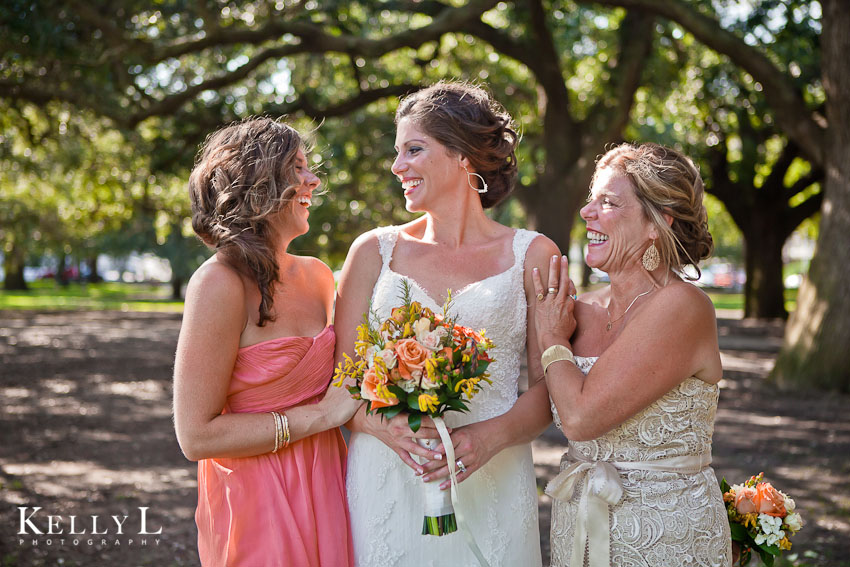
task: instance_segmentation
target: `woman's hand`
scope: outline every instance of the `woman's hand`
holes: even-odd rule
[[[486,464],[499,451],[492,442],[492,435],[486,434],[487,422],[479,422],[455,429],[450,435],[454,446],[456,474],[457,481],[460,483]],[[448,479],[440,485],[440,489],[446,489],[450,486],[448,463],[444,461],[433,460],[423,464],[424,472],[423,481],[427,482],[442,479]],[[440,444],[435,450],[441,454],[445,454],[444,446]],[[463,464],[464,471],[457,464],[458,460]]]
[[[568,343],[576,327],[576,320],[574,315],[576,287],[568,275],[568,261],[566,256],[554,256],[551,260],[548,279],[548,286],[544,288],[538,267],[533,269],[533,281],[536,294],[535,309],[535,328],[541,352],[551,345]]]
[[[439,434],[431,418],[426,416],[422,418],[421,425],[416,434],[410,429],[407,413],[401,413],[390,419],[385,419],[377,415],[368,416],[365,420],[369,422],[364,430],[380,440],[397,454],[402,460],[406,464],[420,475],[424,473],[424,466],[416,462],[412,455],[418,455],[428,462],[435,459],[438,463],[443,461],[443,455],[440,451],[426,449],[417,443],[415,439],[434,439],[439,440]]]

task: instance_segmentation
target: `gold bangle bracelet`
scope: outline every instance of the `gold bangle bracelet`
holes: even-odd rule
[[[558,344],[548,347],[541,356],[541,364],[545,375],[550,365],[559,361],[567,361],[575,364],[575,360],[572,351],[564,345],[556,345]]]
[[[288,420],[288,418],[285,413],[281,416],[283,424],[283,442],[282,444],[283,448],[287,448],[290,443],[290,430]]]
[[[276,453],[280,449],[282,434],[282,428],[280,420],[280,416],[277,412],[273,411],[269,413],[271,413],[275,423],[275,438],[274,447],[271,453]]]

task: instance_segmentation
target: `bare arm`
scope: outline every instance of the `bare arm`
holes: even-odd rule
[[[354,357],[354,347],[357,327],[370,306],[371,295],[382,266],[377,237],[371,232],[360,236],[352,245],[342,270],[338,287],[335,316],[335,325],[337,332],[336,355],[336,363],[342,362],[344,352]],[[396,452],[405,463],[419,473],[422,467],[411,458],[411,452],[427,458],[434,457],[435,453],[426,450],[413,441],[413,437],[422,438],[439,438],[435,428],[430,420],[423,420],[421,429],[414,435],[407,423],[407,414],[402,414],[390,420],[382,420],[380,416],[366,414],[365,407],[358,402],[351,400],[348,391],[343,388],[338,388],[356,407],[362,407],[346,425],[352,431],[367,433],[379,439]]]
[[[717,382],[721,373],[714,310],[710,300],[698,289],[686,283],[673,283],[659,290],[637,311],[622,332],[600,357],[586,378],[574,364],[564,361],[553,363],[547,372],[546,381],[562,422],[565,436],[577,441],[594,439],[607,432],[648,406],[690,376],[696,376],[708,382]],[[561,312],[561,321],[555,312],[558,304],[562,310],[569,302],[562,297],[538,306],[538,333],[541,349],[559,343],[570,348],[569,328],[563,321],[567,312]],[[561,270],[561,279],[566,277],[566,265]]]
[[[211,262],[201,267],[192,277],[187,288],[184,316],[176,353],[174,380],[174,409],[177,438],[186,457],[191,460],[222,457],[245,457],[268,453],[274,449],[275,431],[274,418],[268,413],[242,413],[222,414],[232,373],[239,347],[239,339],[247,319],[243,282],[233,269],[216,262]],[[312,404],[289,409],[286,413],[292,442],[335,426],[327,405]],[[319,284],[330,288],[327,305],[332,304],[332,274],[324,267],[331,279],[319,278]],[[335,421],[344,421],[340,415]]]

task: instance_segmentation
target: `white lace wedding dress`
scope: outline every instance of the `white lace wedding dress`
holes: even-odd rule
[[[599,485],[601,476],[593,477],[595,469],[578,470],[600,461],[611,463],[622,485],[623,493],[618,503],[609,505],[607,519],[601,513],[601,528],[610,527],[610,565],[633,567],[731,566],[731,539],[726,512],[717,480],[710,465],[711,442],[719,392],[718,386],[690,377],[644,410],[596,440],[580,442],[569,441],[569,449],[562,459],[561,474],[547,488],[547,492],[556,487],[572,466],[577,471],[573,493],[563,499],[553,498],[551,535],[552,565],[576,567],[595,564],[587,545],[578,544],[583,561],[572,562],[575,533],[582,534],[581,501],[588,478],[594,478],[590,489],[605,492]],[[578,366],[586,375],[598,358],[575,356]],[[562,427],[554,403],[552,409],[556,426]],[[590,508],[596,496],[590,495],[587,499]],[[592,524],[587,522],[588,534],[593,532]]]
[[[353,433],[350,440],[347,469],[347,490],[356,562],[358,566],[477,567],[478,563],[460,531],[440,537],[421,535],[423,516],[422,482],[396,454],[379,440],[367,434]],[[539,234],[517,229],[513,242],[514,265],[506,271],[454,291],[451,313],[460,324],[476,329],[484,328],[496,346],[491,351],[495,361],[489,368],[493,384],[487,386],[471,400],[469,413],[449,412],[444,417],[447,427],[456,427],[498,416],[509,410],[516,401],[520,361],[525,349],[527,305],[523,285],[523,264],[529,244]],[[505,449],[458,486],[465,517],[483,554],[492,567],[541,566],[535,473],[530,444]],[[393,271],[390,265],[399,227],[377,229],[383,265],[372,295],[372,306],[381,319],[388,317],[391,308],[400,304],[401,280],[411,282],[413,299],[437,312],[443,310],[416,282]]]

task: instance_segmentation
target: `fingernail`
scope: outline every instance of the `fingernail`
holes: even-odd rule
[[[552,260],[555,261],[556,261],[558,257],[557,255],[553,255]]]
[[[533,268],[533,272],[537,273],[538,272],[539,272],[538,268],[534,267],[536,268]]]
[[[429,477],[425,476],[421,478],[423,482],[427,482],[431,479]]]
[[[448,484],[444,483],[445,484],[441,484],[440,487],[441,490],[445,490],[448,486]]]
[[[443,457],[442,454],[436,453],[434,455],[434,459],[438,460],[442,460]]]
[[[421,469],[417,469],[417,475],[421,475],[420,476],[424,473],[424,470],[420,468]]]

